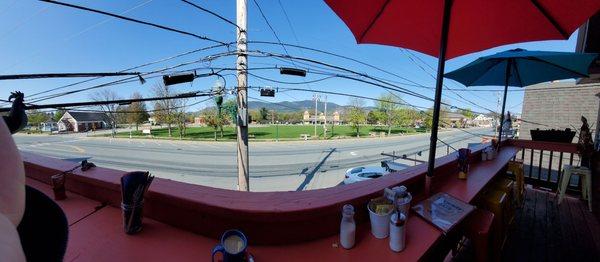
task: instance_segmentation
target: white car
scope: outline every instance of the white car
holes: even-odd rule
[[[345,174],[345,178],[343,182],[345,184],[349,184],[376,178],[383,176],[388,174],[389,172],[385,169],[381,167],[358,167],[352,168],[347,170]]]

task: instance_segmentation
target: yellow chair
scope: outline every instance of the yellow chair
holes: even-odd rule
[[[525,188],[524,173],[523,161],[521,160],[516,160],[514,161],[509,161],[507,171],[515,176],[516,183],[515,198],[518,207],[522,207],[522,206],[524,199],[524,192]]]
[[[507,227],[513,223],[515,215],[515,209],[516,203],[514,195],[515,195],[515,181],[512,180],[506,177],[499,177],[493,181],[491,185],[492,189],[504,192],[507,196],[506,205],[504,212],[504,225]]]
[[[505,223],[505,213],[507,209],[508,202],[508,198],[506,193],[502,191],[498,190],[491,189],[484,193],[480,201],[482,208],[491,212],[494,214],[494,218],[492,238],[492,256],[500,256],[500,252],[504,244],[506,237],[506,229],[508,228]]]

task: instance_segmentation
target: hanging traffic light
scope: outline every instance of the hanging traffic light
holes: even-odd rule
[[[306,70],[294,68],[282,67],[280,69],[280,74],[287,75],[291,75],[305,77],[307,72]]]
[[[275,95],[275,90],[271,88],[261,88],[260,91],[260,95],[264,97],[274,97]]]
[[[164,75],[163,78],[164,85],[168,86],[182,83],[186,83],[191,82],[196,78],[196,74],[194,73],[190,73],[188,74],[168,75]]]

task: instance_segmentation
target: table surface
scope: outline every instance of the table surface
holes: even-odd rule
[[[70,226],[70,235],[65,261],[198,261],[200,257],[208,259],[209,253],[213,246],[217,244],[217,240],[188,232],[148,218],[144,218],[144,229],[139,234],[131,236],[123,233],[121,213],[119,209],[108,206],[97,209],[100,203],[69,192],[67,200],[56,201],[64,210],[68,218]],[[442,236],[442,232],[415,214],[411,214],[407,226],[406,250],[398,253],[391,251],[388,244],[389,239],[376,239],[370,234],[369,223],[357,224],[356,243],[354,248],[346,250],[339,246],[339,236],[337,235],[298,244],[275,246],[250,246],[249,250],[258,261],[288,261],[325,260],[362,261],[369,260],[386,261],[399,260],[416,261]],[[459,180],[456,175],[440,176],[432,192],[446,192],[463,201],[470,202],[516,154],[519,149],[507,146],[500,151],[495,160],[482,162],[472,166],[467,180]],[[40,190],[51,197],[52,193],[50,186],[28,178],[27,184]]]

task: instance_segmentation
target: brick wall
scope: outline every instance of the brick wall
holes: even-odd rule
[[[600,93],[600,83],[576,85],[574,81],[563,82],[545,83],[526,87],[525,92],[522,113],[522,117],[523,121],[521,126],[520,135],[520,139],[531,139],[530,131],[537,128],[542,129],[563,129],[576,127],[577,130],[581,125],[580,116],[585,116],[594,131],[598,126],[598,118],[600,99],[596,94]]]

